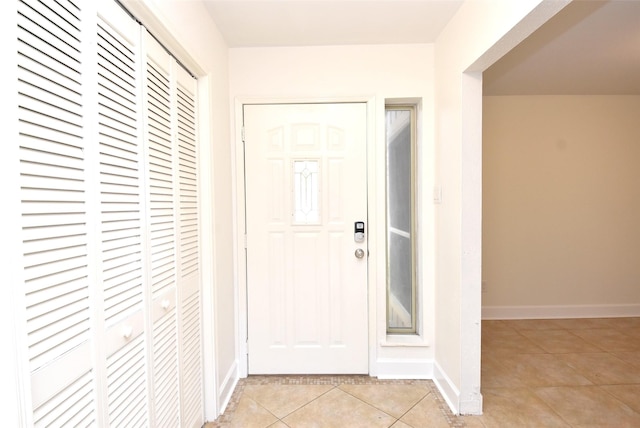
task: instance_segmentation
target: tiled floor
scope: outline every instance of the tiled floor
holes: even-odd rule
[[[640,318],[614,318],[608,319],[583,319],[484,321],[482,341],[482,392],[484,400],[484,414],[480,416],[453,416],[431,381],[386,381],[364,376],[254,376],[241,380],[224,415],[206,427],[278,428],[295,427],[392,427],[396,428],[453,427],[503,428],[512,427],[640,427]]]
[[[215,423],[206,424],[205,428],[221,427],[248,428],[284,428],[289,427],[312,428],[317,427],[362,428],[390,427],[399,428],[422,427],[463,427],[462,418],[453,415],[432,382],[427,380],[380,380],[366,376],[252,376],[240,380],[226,411]]]
[[[483,321],[482,345],[482,391],[484,402],[484,415],[473,419],[469,426],[494,427],[640,427],[640,318],[611,318],[600,319]]]

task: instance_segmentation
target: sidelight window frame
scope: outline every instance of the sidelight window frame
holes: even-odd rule
[[[386,333],[396,335],[413,335],[418,334],[417,321],[419,317],[417,299],[418,293],[416,267],[417,228],[416,221],[417,129],[417,104],[385,104],[385,206],[386,294]],[[399,230],[391,225],[391,203],[393,190],[390,186],[390,176],[393,167],[390,163],[390,139],[397,135],[397,130],[392,129],[393,125],[390,117],[392,112],[408,111],[409,145],[409,183],[408,194],[409,203],[403,208],[409,211],[408,230]],[[403,239],[409,239],[409,272],[401,272],[400,276],[410,281],[408,288],[410,300],[408,308],[397,299],[392,292],[395,284],[394,279],[399,277],[393,262],[393,254],[397,256],[399,248],[392,247],[393,242],[398,242],[398,238]],[[404,286],[402,292],[406,301],[407,286]],[[403,319],[400,326],[398,319]],[[405,217],[405,229],[407,222]],[[408,318],[404,312],[408,312]],[[399,311],[398,305],[402,306]]]

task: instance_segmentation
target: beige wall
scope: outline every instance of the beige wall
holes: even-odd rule
[[[640,305],[640,132],[640,96],[506,96],[484,98],[483,165],[483,276],[486,290],[483,296],[483,307],[491,307],[490,315],[518,316],[517,306],[561,306],[552,312],[521,307],[520,316],[573,314],[571,306],[587,306],[583,315],[599,315],[607,305],[615,316],[618,305]]]

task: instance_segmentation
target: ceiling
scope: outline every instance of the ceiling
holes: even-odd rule
[[[484,95],[640,95],[640,1],[632,0],[597,1],[593,0],[573,1],[516,47],[483,73]]]
[[[546,94],[640,94],[640,0],[575,0],[519,45],[488,69],[483,75],[485,95]],[[464,1],[460,0],[203,0],[229,46],[235,47],[307,46],[369,44],[433,43]]]
[[[230,47],[303,46],[370,44],[432,43],[461,6],[463,0],[203,0],[207,8]]]

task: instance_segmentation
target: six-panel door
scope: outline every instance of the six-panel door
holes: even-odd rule
[[[249,374],[322,373],[368,373],[367,330],[367,243],[354,241],[354,223],[367,221],[366,142],[366,103],[342,103],[341,104],[249,105],[244,107],[246,172],[247,256]]]

